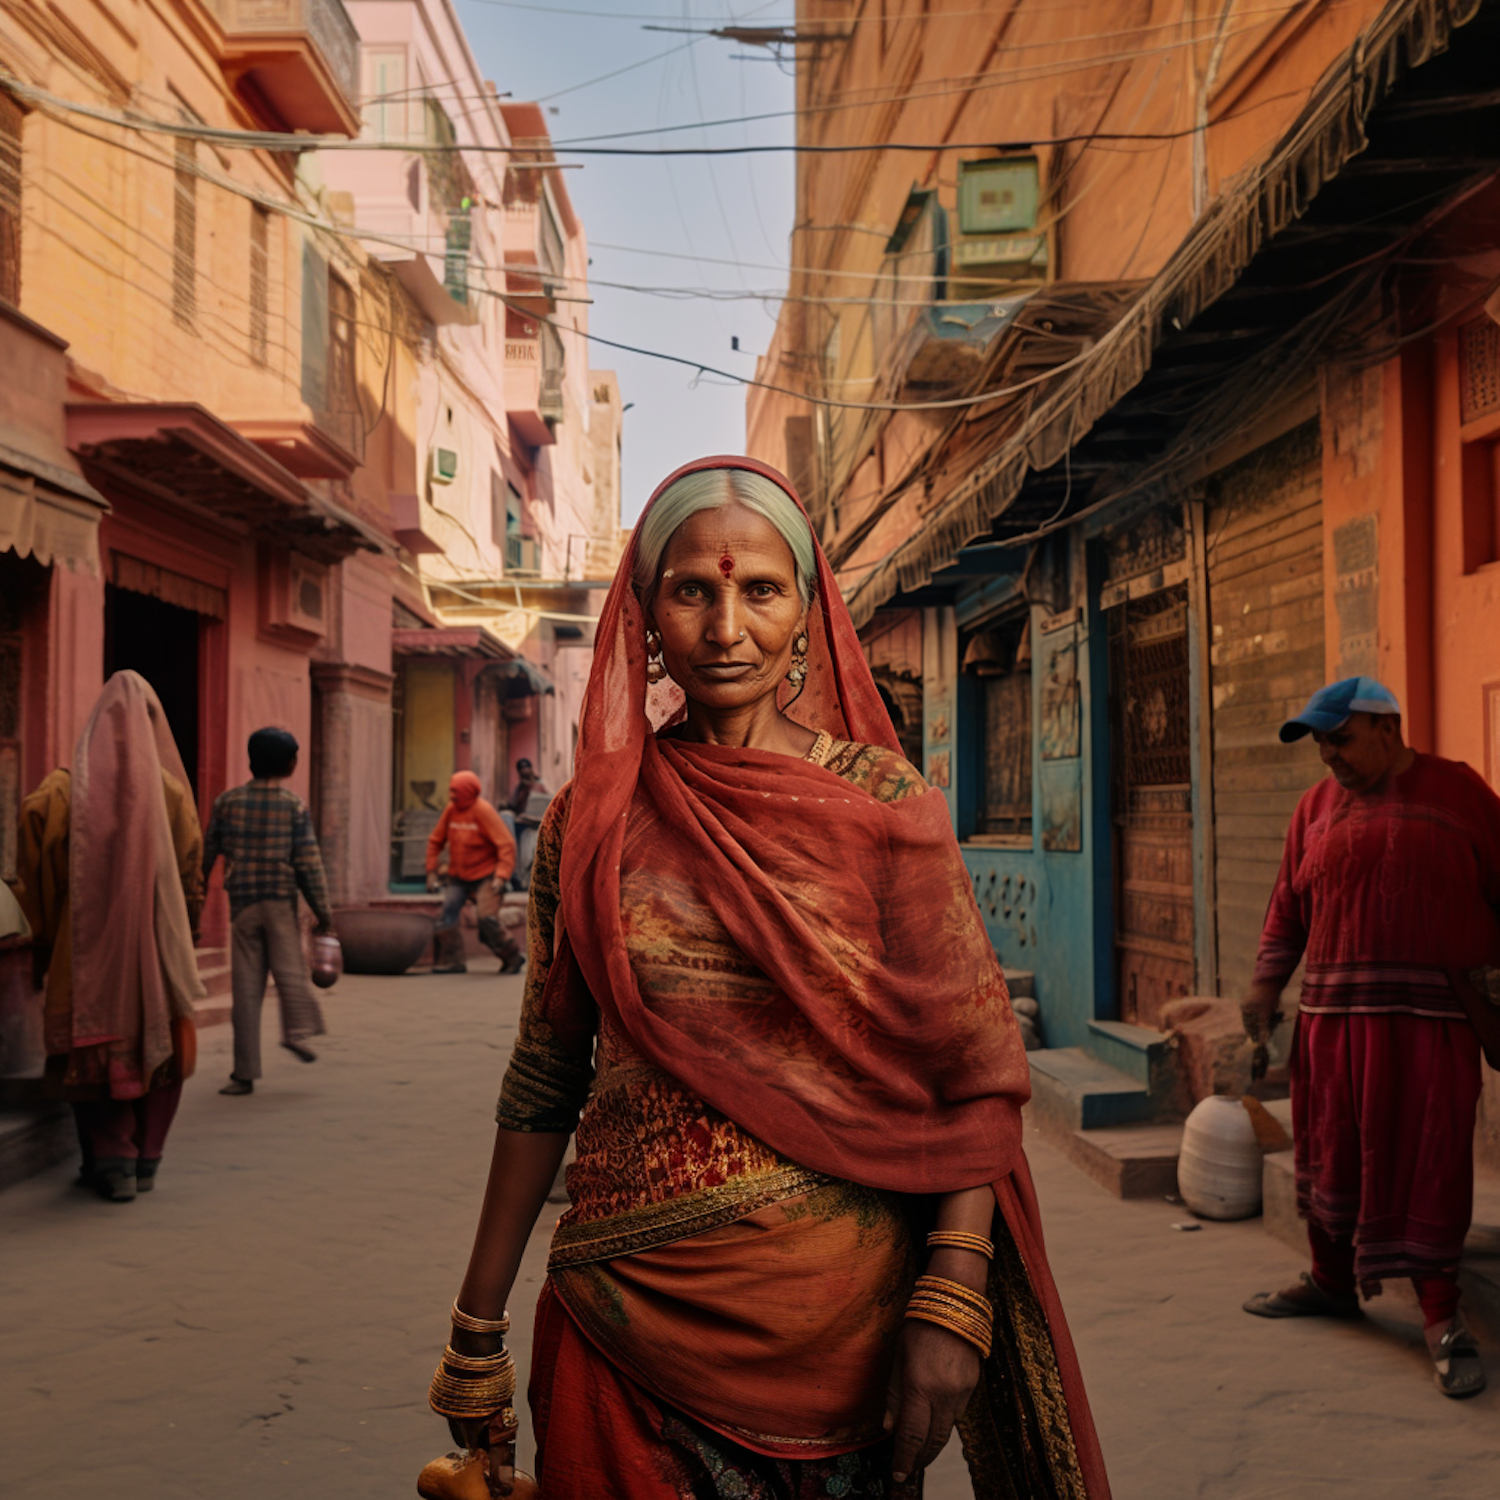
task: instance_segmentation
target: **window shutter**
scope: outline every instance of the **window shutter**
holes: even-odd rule
[[[326,411],[328,403],[329,290],[328,264],[311,243],[304,242],[302,264],[302,328],[301,395],[304,402],[316,411]]]

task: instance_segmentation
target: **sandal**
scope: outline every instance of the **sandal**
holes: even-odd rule
[[[1456,1314],[1432,1354],[1435,1366],[1434,1380],[1441,1393],[1453,1399],[1463,1399],[1484,1391],[1487,1382],[1480,1359],[1479,1348],[1473,1336],[1464,1325],[1460,1316]]]
[[[1275,1319],[1316,1316],[1346,1319],[1361,1316],[1361,1311],[1357,1296],[1345,1299],[1326,1292],[1315,1282],[1309,1273],[1303,1272],[1300,1277],[1301,1284],[1278,1291],[1257,1293],[1243,1304],[1243,1310],[1253,1315]]]

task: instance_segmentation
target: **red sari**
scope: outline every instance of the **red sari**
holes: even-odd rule
[[[647,690],[643,612],[632,585],[633,541],[601,615],[574,781],[549,814],[537,851],[545,891],[549,841],[561,844],[556,912],[534,897],[533,986],[499,1116],[512,1129],[571,1129],[548,1100],[589,1084],[596,1033],[598,1074],[581,1124],[573,1206],[554,1240],[549,1293],[540,1307],[532,1393],[548,1499],[692,1496],[692,1464],[719,1473],[729,1439],[739,1469],[723,1493],[889,1495],[889,1457],[877,1458],[885,1379],[932,1197],[989,1183],[995,1190],[997,1346],[967,1417],[966,1450],[989,1477],[979,1491],[1100,1498],[1109,1492],[1072,1348],[1047,1265],[1021,1142],[1020,1110],[1030,1092],[1024,1051],[942,799],[905,764],[829,568],[819,552],[806,688],[788,712],[821,736],[810,758],[689,743],[653,731],[680,718],[681,696],[671,684]],[[720,457],[690,467],[744,467],[786,481],[752,460]],[[600,1172],[611,1151],[632,1171]],[[780,1480],[759,1472],[764,1465],[791,1465]]]

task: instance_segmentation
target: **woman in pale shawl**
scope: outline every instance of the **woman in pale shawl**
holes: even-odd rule
[[[187,776],[157,695],[139,674],[122,670],[107,682],[79,741],[71,769],[54,769],[22,804],[18,845],[18,896],[34,931],[39,957],[47,966],[44,1023],[48,1083],[73,1106],[83,1154],[82,1179],[113,1201],[128,1201],[154,1184],[166,1136],[195,1060],[194,1002],[204,996],[193,947],[202,901],[202,835]]]

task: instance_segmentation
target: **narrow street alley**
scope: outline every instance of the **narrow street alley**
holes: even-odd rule
[[[108,1205],[74,1188],[69,1164],[6,1191],[0,1258],[0,1392],[8,1458],[0,1494],[39,1500],[99,1493],[115,1500],[369,1500],[410,1496],[420,1465],[449,1445],[443,1425],[427,1411],[425,1393],[466,1257],[488,1160],[493,1102],[514,1033],[523,982],[475,972],[463,977],[345,978],[331,995],[331,1036],[309,1068],[274,1048],[268,1078],[249,1099],[220,1098],[215,1089],[228,1070],[228,1028],[210,1029],[154,1194],[127,1205]],[[1393,1299],[1366,1326],[1266,1323],[1239,1311],[1244,1295],[1294,1278],[1298,1261],[1254,1221],[1176,1232],[1186,1211],[1166,1202],[1121,1202],[1105,1194],[1032,1132],[1027,1142],[1041,1197],[1052,1259],[1077,1341],[1118,1500],[1405,1500],[1423,1493],[1463,1500],[1492,1496],[1500,1466],[1500,1389],[1466,1403],[1444,1402],[1432,1387],[1414,1309]],[[971,1493],[956,1447],[949,1446],[927,1486],[928,1500],[959,1500]],[[530,1296],[542,1281],[549,1224],[536,1232],[522,1281]],[[513,1349],[523,1371],[529,1354],[529,1308],[516,1304]]]

